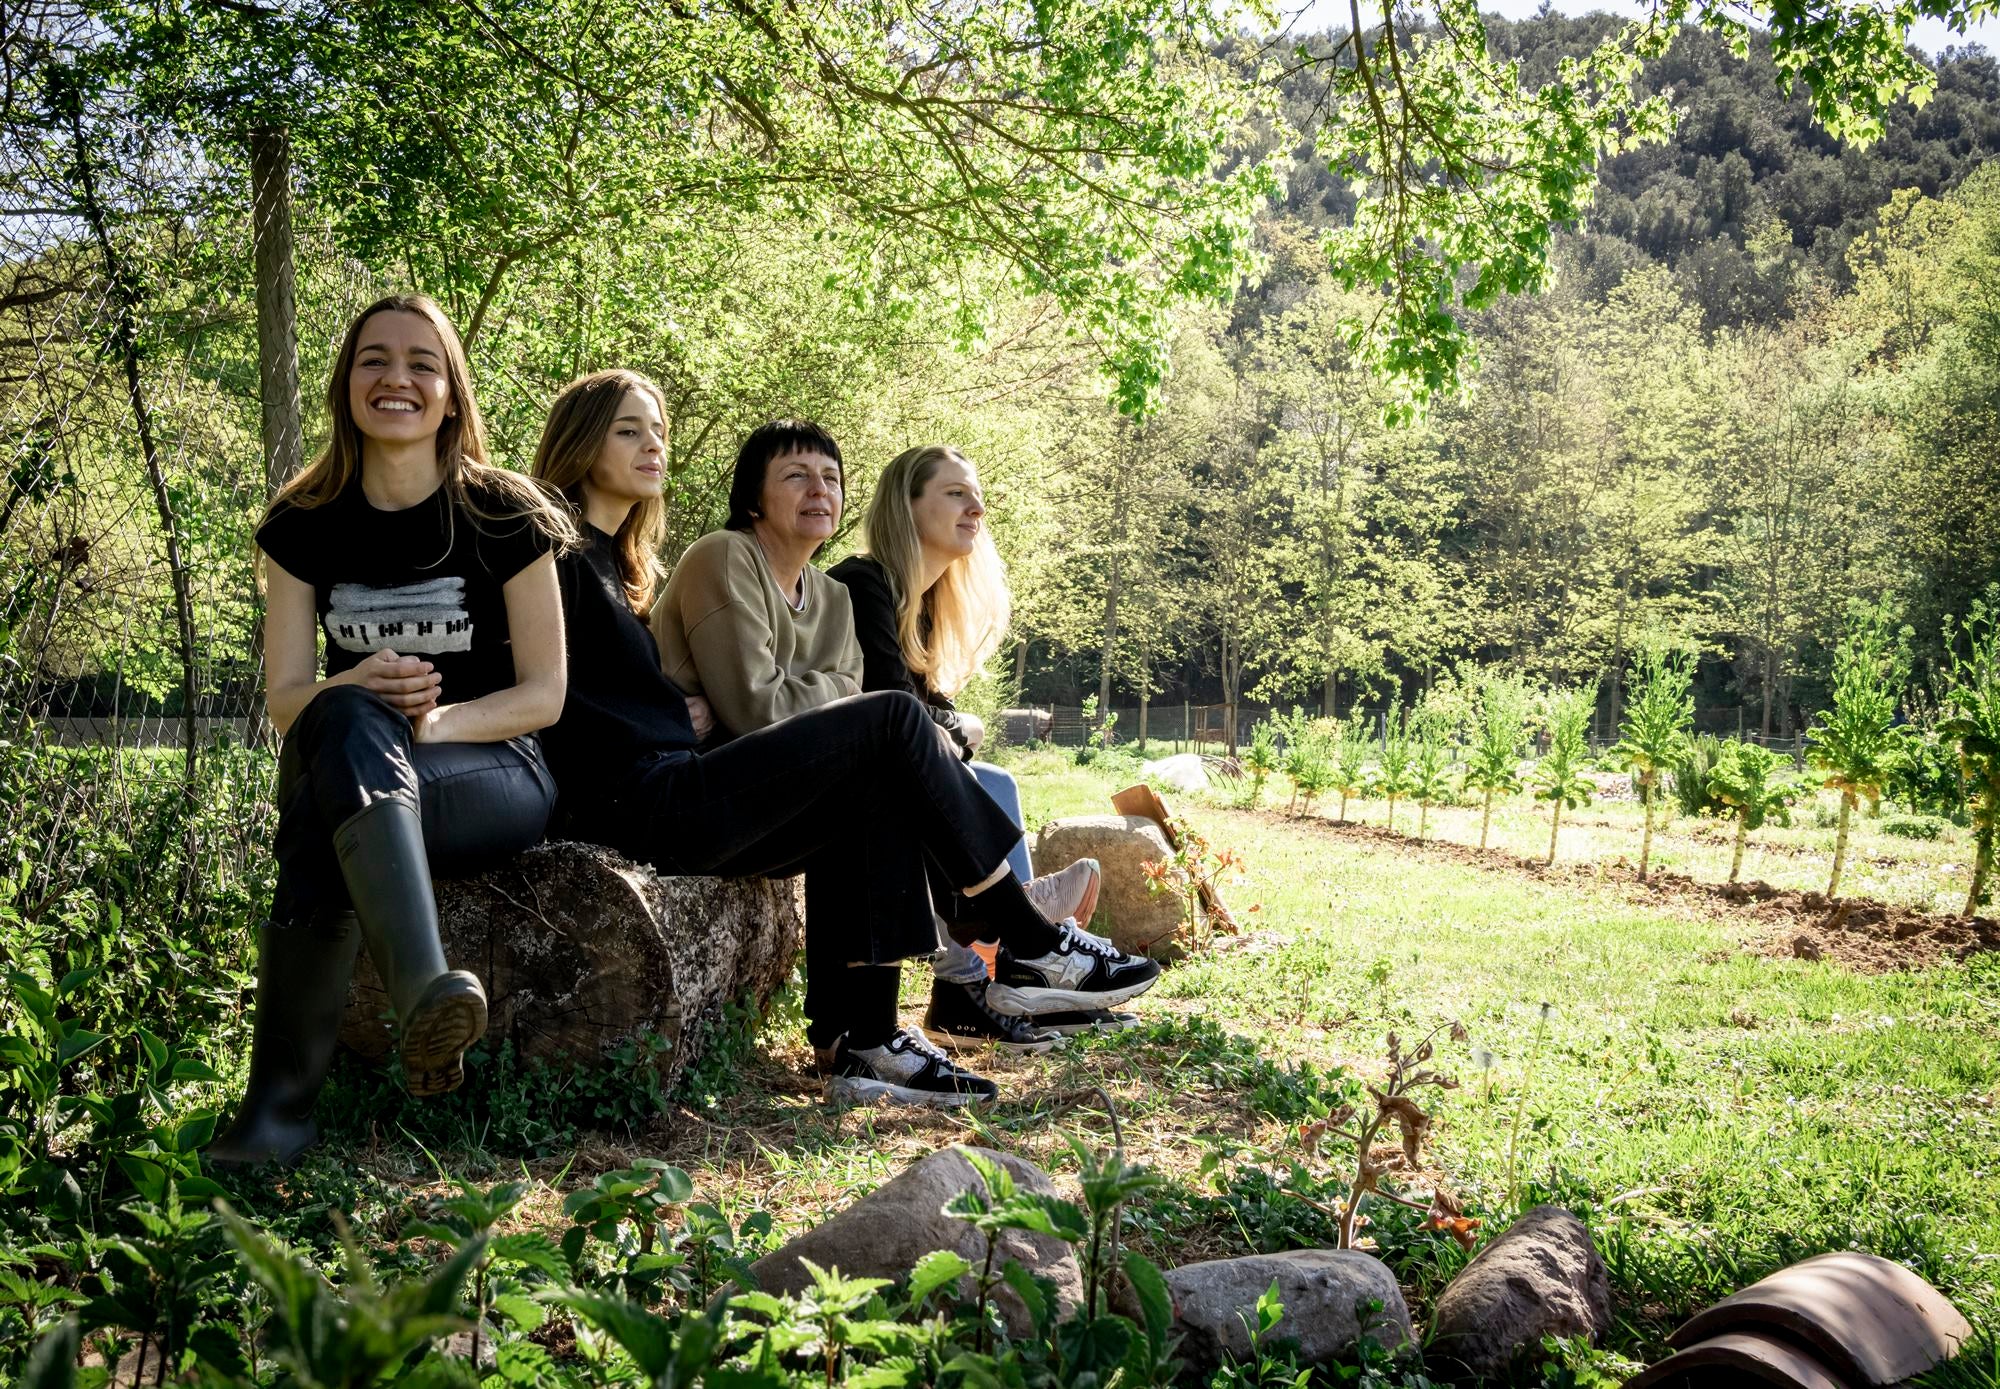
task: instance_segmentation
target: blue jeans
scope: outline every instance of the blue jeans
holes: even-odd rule
[[[933,958],[934,975],[939,981],[962,984],[978,982],[988,977],[984,959],[968,946],[958,944],[944,934],[938,953]],[[1015,826],[1025,828],[1017,781],[1001,767],[982,762],[967,764],[975,781],[1004,812]],[[1032,879],[1032,865],[1024,833],[1007,856],[1008,865],[1022,883]]]

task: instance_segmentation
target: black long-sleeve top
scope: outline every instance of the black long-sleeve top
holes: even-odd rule
[[[652,631],[629,609],[616,559],[616,539],[584,523],[582,546],[557,560],[568,653],[567,697],[560,719],[542,734],[545,753],[565,807],[573,808],[614,793],[648,754],[694,748],[697,744],[684,692],[663,674]]]
[[[893,588],[885,568],[870,556],[856,555],[827,570],[829,576],[847,586],[852,603],[855,631],[864,658],[863,691],[900,690],[915,695],[926,704],[933,720],[952,738],[964,760],[973,756],[962,718],[949,698],[934,689],[906,665],[898,634],[898,612]]]

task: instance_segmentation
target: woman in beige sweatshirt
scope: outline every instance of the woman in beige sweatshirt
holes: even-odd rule
[[[737,469],[725,529],[704,536],[686,550],[650,617],[667,677],[688,693],[705,696],[727,736],[741,736],[836,699],[861,693],[863,664],[847,589],[812,566],[810,560],[833,535],[842,513],[844,477],[837,444],[820,426],[800,421],[777,421],[754,432],[744,449],[763,461],[762,468]]]

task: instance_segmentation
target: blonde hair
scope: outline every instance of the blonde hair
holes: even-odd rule
[[[266,520],[281,507],[311,508],[331,503],[343,493],[361,471],[363,437],[352,412],[348,388],[363,329],[374,316],[387,312],[411,313],[426,320],[441,340],[451,413],[443,420],[435,439],[435,450],[448,500],[478,522],[527,521],[565,550],[579,539],[571,520],[532,481],[489,462],[487,436],[472,388],[466,356],[458,334],[443,310],[428,295],[404,294],[384,297],[362,311],[351,323],[333,365],[326,390],[331,436],[314,459],[282,488],[267,509]],[[491,512],[473,500],[469,490],[473,483],[502,499],[504,509]]]
[[[608,432],[628,391],[649,395],[665,420],[668,411],[662,390],[647,377],[626,369],[608,369],[586,375],[569,383],[551,405],[532,468],[532,477],[562,496],[579,517],[584,509],[583,484],[601,455]],[[617,561],[628,605],[642,618],[649,611],[655,587],[664,573],[658,557],[667,527],[664,500],[655,495],[631,507],[617,534]]]
[[[866,552],[886,570],[896,602],[898,639],[906,666],[933,690],[949,698],[955,696],[999,647],[1009,620],[1011,600],[1002,563],[987,529],[982,526],[971,554],[954,559],[930,589],[921,591],[923,556],[912,505],[947,460],[969,466],[955,447],[931,444],[906,450],[890,462],[879,478],[864,521]]]

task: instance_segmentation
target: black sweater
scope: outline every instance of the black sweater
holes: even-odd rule
[[[567,698],[560,720],[542,734],[545,752],[565,807],[571,810],[614,793],[649,754],[695,748],[697,744],[683,691],[663,674],[653,634],[628,606],[617,564],[615,539],[584,523],[582,546],[558,559],[568,654]]]
[[[864,657],[863,691],[900,690],[913,694],[926,704],[934,721],[950,735],[964,760],[972,757],[962,718],[949,698],[933,689],[906,665],[898,636],[898,613],[893,589],[886,569],[870,556],[857,554],[826,572],[848,588],[852,604],[856,635]]]

